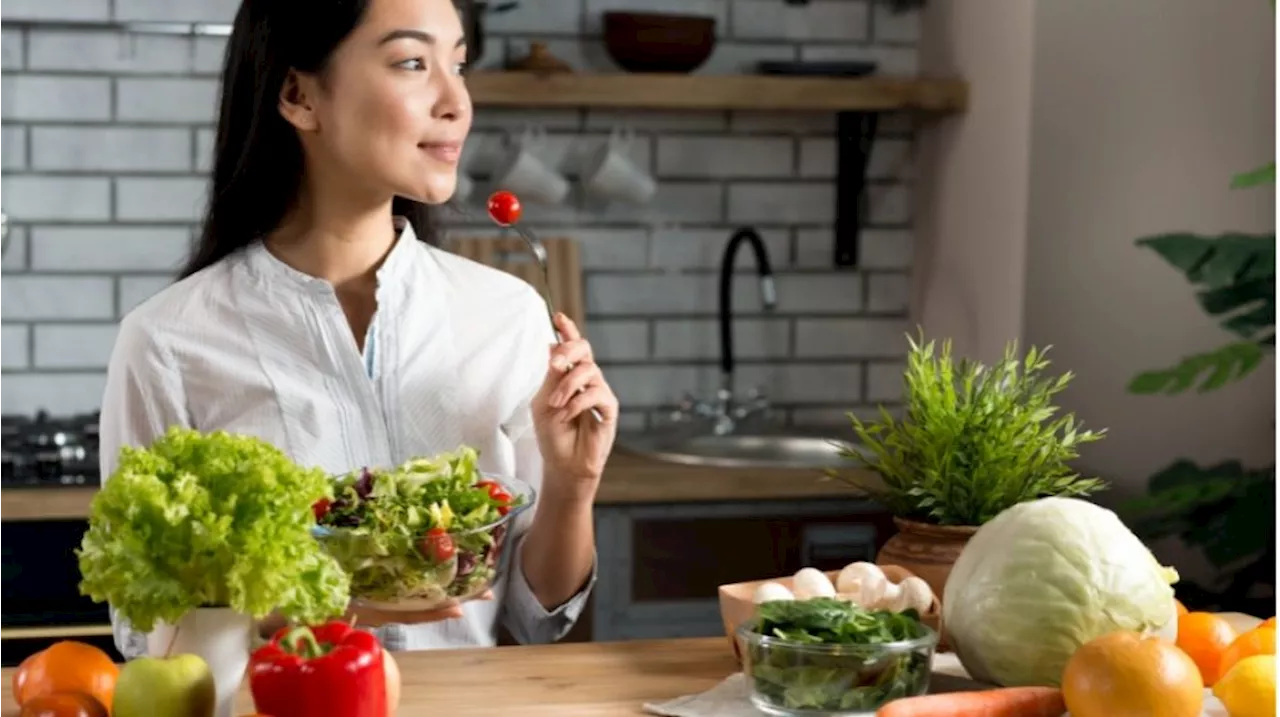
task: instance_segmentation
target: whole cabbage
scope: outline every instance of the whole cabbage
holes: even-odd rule
[[[1058,686],[1067,661],[1080,645],[1098,636],[1120,629],[1176,637],[1177,616],[1171,584],[1179,579],[1175,571],[1161,566],[1143,543],[1109,510],[1080,499],[1049,497],[1009,507],[979,529],[966,546],[949,574],[942,601],[944,630],[960,661],[973,678],[1004,686],[1033,685]]]

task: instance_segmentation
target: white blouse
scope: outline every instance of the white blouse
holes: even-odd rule
[[[115,469],[121,446],[146,446],[172,425],[252,435],[272,443],[300,464],[339,474],[367,466],[387,466],[467,445],[479,450],[481,471],[516,476],[540,490],[543,465],[532,426],[530,401],[542,381],[554,338],[542,299],[534,288],[516,277],[419,242],[406,222],[397,220],[400,236],[377,273],[377,310],[362,356],[333,289],[327,281],[301,273],[273,257],[260,242],[162,290],[124,318],[110,362],[101,419],[101,471],[104,482]],[[466,602],[464,618],[417,625],[389,624],[375,631],[389,650],[495,645],[500,619],[519,642],[551,642],[563,636],[576,621],[596,580],[595,568],[582,592],[552,611],[542,608],[524,577],[518,545],[535,511],[530,509],[513,526],[507,571],[494,583],[494,600]],[[145,653],[145,637],[112,610],[115,644],[127,658]]]

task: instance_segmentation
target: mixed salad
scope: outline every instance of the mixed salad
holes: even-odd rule
[[[412,460],[392,469],[362,469],[336,479],[333,500],[323,499],[314,505],[319,538],[351,578],[352,597],[381,601],[407,600],[436,602],[475,595],[492,582],[507,527],[505,517],[527,503],[524,495],[512,495],[501,483],[486,479],[477,468],[478,452],[465,446],[453,452]]]

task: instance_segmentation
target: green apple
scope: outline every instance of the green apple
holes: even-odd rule
[[[213,674],[205,660],[195,654],[180,654],[165,658],[143,657],[127,662],[121,670],[116,683],[112,711],[113,717],[213,717],[216,705],[216,692]]]

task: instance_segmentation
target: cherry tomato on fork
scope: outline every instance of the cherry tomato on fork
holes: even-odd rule
[[[520,220],[522,213],[522,207],[520,201],[513,193],[503,190],[495,192],[489,197],[487,205],[488,213],[495,222],[502,226],[512,226]]]
[[[323,519],[330,509],[331,505],[331,501],[326,498],[321,498],[314,503],[312,507],[313,513],[317,522]]]

